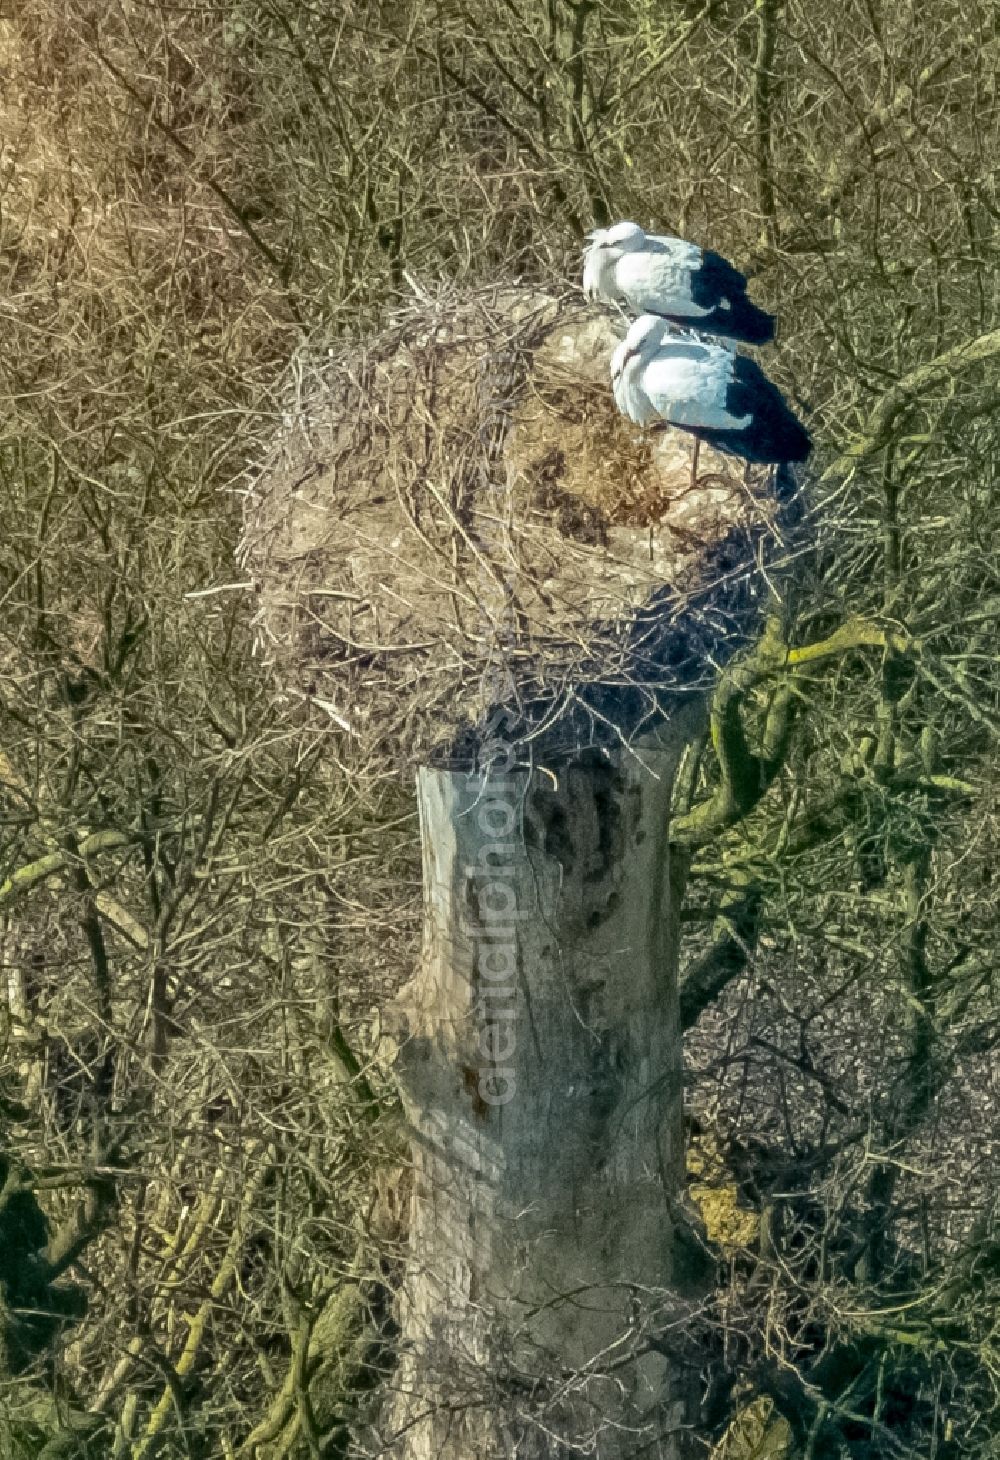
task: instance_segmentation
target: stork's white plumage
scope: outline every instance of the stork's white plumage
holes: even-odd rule
[[[754,305],[746,296],[747,278],[718,254],[677,238],[646,233],[636,223],[626,222],[593,233],[585,257],[583,287],[589,299],[623,304],[637,313],[652,314],[748,344],[766,344],[774,336],[774,318]]]
[[[787,405],[781,393],[753,361],[711,341],[678,337],[667,322],[646,314],[635,321],[612,357],[612,385],[620,411],[641,426],[665,424],[682,428],[719,449],[759,464],[804,461],[812,448],[808,433]]]

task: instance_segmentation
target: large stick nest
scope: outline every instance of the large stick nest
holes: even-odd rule
[[[538,748],[628,740],[676,703],[676,695],[701,690],[753,621],[764,565],[773,552],[791,483],[770,473],[702,448],[697,488],[691,487],[691,437],[679,431],[643,432],[618,416],[610,387],[609,357],[624,327],[602,312],[524,289],[504,288],[417,304],[375,339],[313,360],[307,351],[294,364],[294,397],[282,430],[249,491],[240,557],[259,590],[256,634],[289,689],[377,754],[435,763],[464,759],[500,705],[504,740]]]

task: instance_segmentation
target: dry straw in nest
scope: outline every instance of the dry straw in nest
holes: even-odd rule
[[[249,491],[240,557],[258,588],[257,641],[294,692],[376,755],[435,764],[466,758],[496,708],[505,707],[504,738],[529,752],[629,740],[685,693],[699,690],[746,626],[779,517],[771,474],[702,448],[698,486],[690,483],[690,438],[680,431],[643,432],[618,416],[610,387],[608,359],[623,330],[619,319],[526,288],[509,287],[422,300],[365,345],[349,345],[313,364],[307,352],[295,363],[295,394],[282,431]]]

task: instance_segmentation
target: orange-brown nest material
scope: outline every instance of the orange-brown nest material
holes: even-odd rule
[[[698,483],[691,488],[691,440],[679,431],[644,433],[617,415],[607,364],[621,331],[611,317],[540,293],[514,287],[442,298],[413,308],[377,338],[310,363],[308,354],[294,364],[295,394],[281,432],[249,491],[240,558],[259,586],[258,639],[291,692],[314,703],[338,731],[369,742],[374,753],[431,759],[452,754],[501,701],[509,707],[508,733],[527,742],[573,719],[571,738],[629,735],[662,701],[664,688],[694,689],[706,655],[718,645],[726,614],[745,616],[747,589],[772,545],[778,509],[771,476],[702,447]]]

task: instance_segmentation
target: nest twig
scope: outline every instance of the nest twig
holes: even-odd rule
[[[499,706],[505,707],[504,736],[526,747],[630,740],[680,694],[703,688],[713,661],[740,642],[766,560],[773,550],[781,506],[769,471],[743,472],[742,465],[703,447],[699,484],[690,488],[690,439],[680,432],[643,433],[617,415],[607,365],[621,328],[602,313],[523,288],[511,287],[420,302],[375,339],[314,361],[306,351],[293,365],[295,397],[280,435],[249,491],[240,558],[258,586],[257,640],[292,692],[315,704],[338,732],[364,740],[377,755],[434,763],[470,754],[479,728]]]

